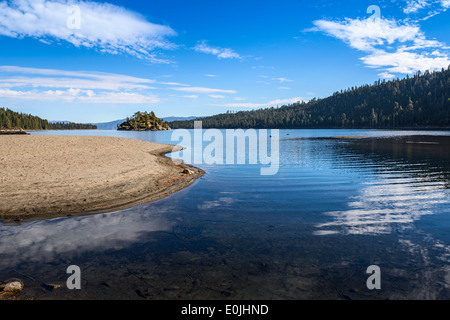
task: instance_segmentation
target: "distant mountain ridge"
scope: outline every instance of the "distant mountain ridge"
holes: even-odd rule
[[[124,122],[125,120],[126,122],[126,118],[118,120],[102,123],[95,123],[96,127],[97,125],[98,130],[117,130],[118,126]]]
[[[187,121],[197,119],[201,117],[190,116],[192,117],[180,117],[172,116],[170,117],[166,117],[162,118],[163,120],[167,122],[178,121]]]

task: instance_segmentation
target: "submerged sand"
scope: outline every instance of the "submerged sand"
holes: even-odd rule
[[[122,138],[94,136],[53,136],[29,135],[13,136],[0,136],[0,219],[4,221],[20,221],[105,212],[109,212],[160,199],[191,184],[204,173],[201,169],[177,163],[162,155],[181,148],[175,146]],[[186,174],[186,168],[192,171]]]

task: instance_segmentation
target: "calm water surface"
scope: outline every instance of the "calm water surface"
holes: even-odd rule
[[[199,165],[207,174],[189,187],[162,200],[113,213],[38,221],[18,225],[0,224],[0,280],[19,277],[25,284],[22,298],[56,299],[450,299],[450,132],[445,131],[309,130],[280,130],[280,161],[278,174],[274,176],[260,176],[260,165]],[[177,144],[171,140],[172,132],[61,131],[33,133],[40,134],[105,135],[132,138],[155,142]],[[48,289],[48,284],[66,284],[68,265],[77,265],[81,268],[82,290]],[[377,264],[381,270],[381,290],[368,290],[366,268]],[[374,138],[361,140],[323,139],[335,136],[368,136]]]

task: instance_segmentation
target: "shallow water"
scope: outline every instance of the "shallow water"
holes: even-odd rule
[[[162,200],[113,213],[38,221],[14,225],[0,225],[0,281],[18,277],[26,284],[21,298],[57,299],[450,299],[450,206],[449,187],[450,169],[449,156],[450,131],[310,130],[280,130],[280,161],[277,175],[260,176],[261,165],[197,165],[207,172],[191,186]],[[155,142],[177,144],[171,140],[171,132],[61,131],[33,133],[40,134],[111,135]],[[67,276],[66,270],[69,265],[78,265],[81,270],[82,290],[70,290],[65,287]],[[375,264],[381,269],[381,290],[368,290],[366,268]],[[348,140],[322,139],[335,136],[370,136],[370,140]],[[51,290],[47,284],[63,284],[61,289]]]

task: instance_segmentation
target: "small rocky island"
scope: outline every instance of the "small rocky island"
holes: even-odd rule
[[[161,119],[156,116],[153,111],[149,113],[145,112],[136,112],[132,118],[127,118],[127,120],[118,126],[117,130],[130,131],[152,131],[171,130],[168,124]]]

